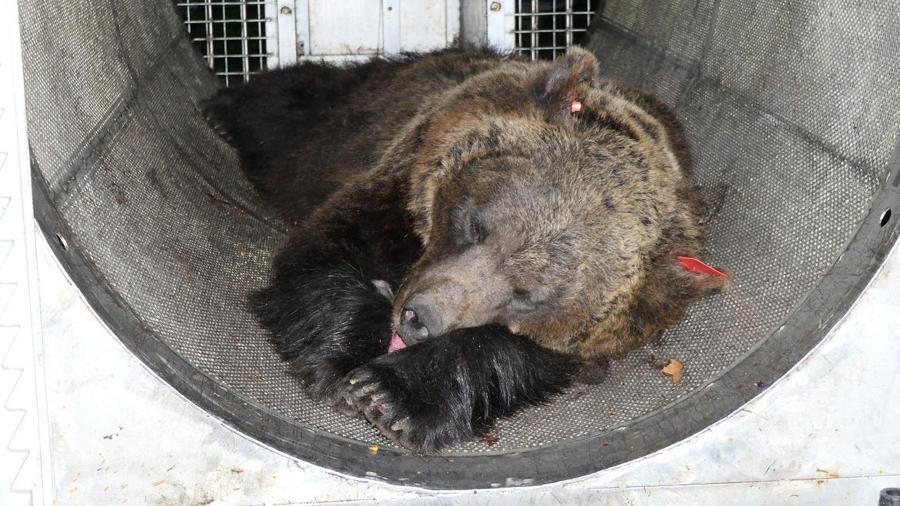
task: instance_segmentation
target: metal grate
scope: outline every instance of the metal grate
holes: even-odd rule
[[[176,4],[185,24],[192,42],[206,61],[208,65],[226,86],[248,81],[250,76],[266,68],[267,53],[265,0],[178,0]]]
[[[580,43],[586,33],[594,13],[592,0],[517,0],[515,16],[515,47],[520,54],[529,56],[532,60],[541,59],[552,59],[565,52],[568,47]]]

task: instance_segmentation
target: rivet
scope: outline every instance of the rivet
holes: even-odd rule
[[[292,14],[292,10],[291,8],[287,6],[283,6],[282,8],[281,6],[280,13],[283,15],[290,15]]]
[[[500,2],[495,2],[497,1],[490,3],[490,10],[494,12],[500,11],[502,8],[502,3]]]

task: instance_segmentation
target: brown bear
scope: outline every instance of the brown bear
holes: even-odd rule
[[[691,182],[691,160],[684,133],[672,111],[651,94],[600,80],[596,58],[575,47],[554,62],[523,62],[486,51],[452,50],[341,67],[312,62],[264,74],[242,88],[224,91],[206,104],[207,118],[239,151],[247,175],[265,201],[293,227],[291,237],[275,257],[271,285],[251,295],[251,307],[308,394],[350,414],[362,414],[387,437],[415,451],[426,452],[484,434],[497,418],[546,399],[578,378],[596,381],[605,359],[638,347],[660,330],[678,321],[691,301],[724,287],[728,278],[686,270],[678,257],[698,257],[706,234],[701,222],[701,201]]]

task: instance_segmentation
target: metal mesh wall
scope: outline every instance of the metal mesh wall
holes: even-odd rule
[[[177,0],[176,5],[192,42],[207,64],[226,86],[249,81],[250,76],[266,68],[266,61],[269,55],[267,49],[268,44],[276,45],[276,41],[266,35],[267,18],[266,14],[267,0]]]
[[[515,49],[517,53],[528,57],[532,60],[541,59],[552,59],[564,53],[569,46],[583,44],[597,6],[598,0],[516,0],[514,18]]]
[[[518,455],[527,448],[549,448],[611,434],[656,416],[662,429],[675,422],[666,413],[737,366],[780,331],[799,327],[797,309],[807,296],[825,290],[824,277],[852,238],[886,177],[897,140],[900,97],[900,12],[891,2],[678,0],[661,4],[647,0],[608,0],[587,46],[599,56],[605,75],[646,86],[674,105],[685,120],[695,148],[697,178],[706,187],[727,187],[722,208],[713,221],[706,260],[733,268],[737,274],[730,292],[696,303],[685,320],[656,343],[613,362],[610,380],[598,386],[574,388],[550,405],[531,409],[499,424],[496,445],[473,442],[448,450],[447,455]],[[243,305],[248,291],[264,283],[271,252],[284,235],[279,223],[266,215],[241,175],[235,153],[205,125],[195,105],[218,85],[193,50],[170,0],[136,1],[82,0],[76,8],[59,8],[58,1],[22,1],[29,130],[37,191],[46,202],[44,230],[61,236],[68,248],[59,252],[70,271],[92,281],[95,306],[115,309],[140,333],[121,336],[152,365],[183,360],[192,371],[170,380],[181,388],[194,383],[221,387],[255,418],[231,422],[270,442],[322,436],[365,453],[370,442],[392,447],[363,421],[342,417],[304,398]],[[676,386],[651,363],[673,357],[686,364],[684,380]],[[822,315],[810,332],[824,331],[833,315]],[[735,385],[750,390],[763,385]]]

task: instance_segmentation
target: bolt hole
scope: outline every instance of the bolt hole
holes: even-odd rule
[[[59,243],[64,250],[68,250],[68,245],[66,240],[59,234],[56,234],[56,238]]]
[[[889,221],[891,217],[892,213],[891,208],[887,208],[882,214],[880,218],[880,226],[882,227],[886,225]]]

